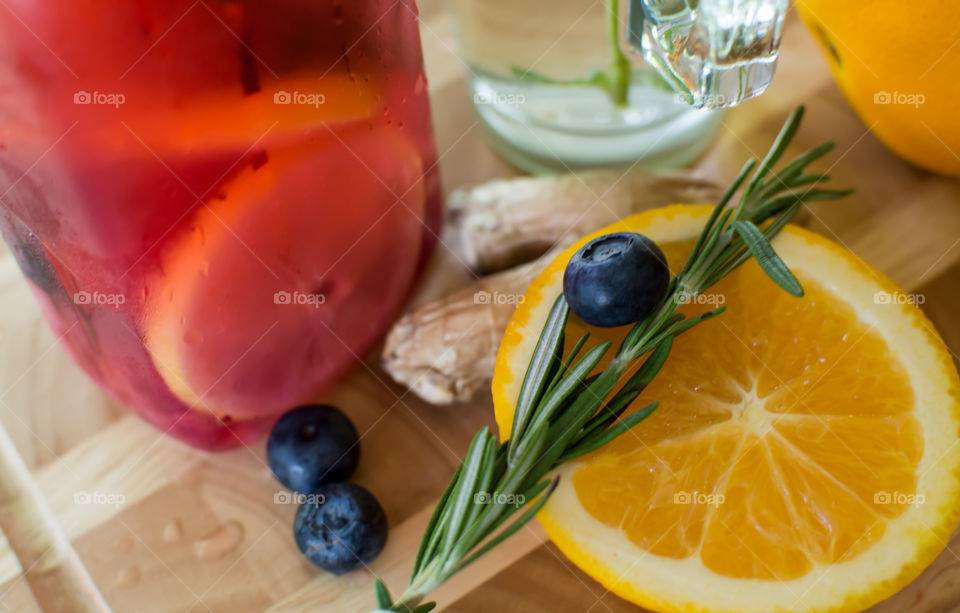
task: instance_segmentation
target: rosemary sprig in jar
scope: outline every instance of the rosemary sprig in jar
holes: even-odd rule
[[[549,475],[557,466],[598,449],[638,424],[656,409],[655,401],[625,417],[621,416],[662,367],[670,351],[674,337],[723,312],[724,306],[690,318],[677,311],[682,302],[703,292],[752,257],[778,285],[793,296],[803,296],[802,286],[769,244],[807,201],[841,198],[851,191],[819,189],[830,176],[804,173],[807,166],[833,148],[832,142],[815,147],[771,174],[795,134],[804,113],[801,106],[790,115],[763,161],[749,160],[712,211],[682,270],[670,280],[666,294],[651,314],[634,324],[603,371],[591,374],[612,347],[608,340],[582,353],[589,336],[584,334],[564,358],[563,352],[569,308],[562,294],[554,302],[526,371],[517,401],[510,440],[499,443],[486,427],[475,436],[464,459],[436,507],[416,555],[411,579],[404,593],[395,601],[381,581],[376,582],[377,605],[381,610],[402,613],[424,613],[436,607],[434,602],[423,603],[429,593],[522,528],[547,502],[560,479]],[[628,370],[642,360],[635,372],[621,382]],[[735,205],[730,206],[741,187],[743,191]],[[499,493],[495,499],[486,496],[491,490]],[[520,501],[534,501],[527,508]]]
[[[605,0],[604,6],[610,59],[606,70],[596,70],[588,78],[566,79],[554,79],[529,68],[511,67],[512,75],[522,81],[547,85],[566,86],[585,86],[597,88],[605,92],[613,105],[619,108],[628,107],[631,81],[644,81],[646,85],[672,94],[675,90],[658,74],[646,69],[632,70],[629,59],[620,46],[620,0]]]

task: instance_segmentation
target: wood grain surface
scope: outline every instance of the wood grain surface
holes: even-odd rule
[[[345,408],[362,434],[363,455],[356,480],[371,489],[383,503],[392,525],[387,551],[366,571],[338,578],[318,572],[301,558],[290,536],[295,505],[285,503],[264,462],[263,442],[223,454],[200,453],[166,437],[108,400],[72,362],[44,323],[26,284],[8,253],[0,254],[0,416],[55,516],[114,611],[158,612],[187,611],[364,612],[372,609],[371,584],[374,573],[398,590],[407,578],[418,539],[431,509],[478,427],[493,423],[489,398],[445,408],[431,407],[389,381],[378,366],[379,350],[371,351],[324,400]],[[960,349],[960,182],[926,173],[902,162],[883,148],[854,114],[831,81],[824,62],[799,20],[790,17],[785,33],[784,51],[776,81],[766,94],[728,113],[713,148],[696,164],[703,176],[727,184],[747,156],[764,152],[788,111],[803,102],[809,114],[792,148],[794,152],[832,138],[838,145],[826,163],[837,184],[855,186],[857,193],[838,205],[813,203],[804,225],[837,241],[911,291],[925,295],[924,307],[956,356]],[[618,612],[639,610],[612,595],[566,561],[537,528],[531,526],[437,593],[444,611],[472,612],[505,611]],[[452,26],[441,0],[423,0],[422,31],[445,190],[516,173],[487,148],[468,98]],[[874,608],[875,612],[929,613],[954,610],[960,600],[960,539],[955,535],[935,564],[904,591]],[[0,609],[25,613],[39,610],[7,541],[0,542]],[[430,272],[449,281],[426,280],[427,289],[459,284],[470,277],[446,258],[444,268]],[[107,504],[75,505],[77,492],[111,498]],[[198,560],[196,543],[206,541],[208,556]]]

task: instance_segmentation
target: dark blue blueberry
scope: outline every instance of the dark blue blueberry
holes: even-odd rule
[[[365,488],[350,482],[327,484],[321,487],[300,506],[294,519],[294,537],[299,549],[311,563],[331,573],[339,575],[361,568],[374,560],[382,550],[387,540],[388,526],[384,510],[374,496]]]
[[[336,408],[326,405],[307,405],[292,410],[283,415],[274,426],[268,439],[266,453],[268,463],[277,480],[293,491],[306,494],[311,493],[323,484],[346,480],[353,474],[359,461],[359,443],[356,429],[347,417]]]
[[[610,327],[634,323],[650,313],[664,297],[670,276],[664,254],[652,240],[638,233],[621,232],[604,235],[586,243],[569,261],[564,274],[563,291],[571,310],[584,322],[595,326]]]

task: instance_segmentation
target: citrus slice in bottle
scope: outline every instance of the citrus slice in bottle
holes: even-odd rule
[[[125,120],[128,125],[119,133],[125,140],[140,139],[162,158],[194,152],[229,151],[243,151],[257,143],[265,143],[271,146],[285,146],[302,140],[305,133],[328,134],[328,128],[371,119],[382,104],[380,86],[344,72],[332,72],[320,78],[288,78],[268,89],[241,97],[233,90],[213,90],[194,93],[187,103],[178,104],[165,100],[146,100],[130,106],[130,115]],[[103,138],[118,138],[106,130]]]
[[[333,142],[268,152],[266,159],[242,171],[196,212],[188,227],[165,243],[161,271],[150,289],[144,323],[145,342],[155,366],[174,394],[189,406],[215,413],[222,418],[246,419],[275,413],[307,400],[357,360],[392,320],[410,288],[421,250],[424,201],[421,158],[400,131],[363,129],[341,132]]]
[[[553,542],[582,569],[623,598],[657,611],[858,611],[894,593],[922,571],[945,545],[960,516],[960,383],[952,360],[932,325],[901,290],[846,250],[806,230],[789,226],[773,244],[804,286],[805,297],[797,299],[780,290],[752,260],[681,311],[690,314],[725,304],[727,311],[677,338],[664,368],[628,410],[635,410],[657,400],[660,404],[650,417],[600,450],[560,468],[560,486],[539,516]],[[500,433],[508,437],[522,376],[552,304],[561,291],[564,268],[571,255],[590,238],[614,231],[637,231],[659,242],[674,273],[682,265],[711,208],[674,206],[631,217],[588,237],[556,258],[531,285],[509,324],[498,354],[493,392]],[[591,328],[593,341],[622,339],[625,328]],[[587,327],[571,315],[567,349]]]

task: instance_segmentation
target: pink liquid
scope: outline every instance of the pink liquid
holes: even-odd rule
[[[37,293],[47,319],[80,365],[108,391],[162,430],[201,448],[228,448],[262,433],[279,413],[312,398],[335,381],[380,336],[399,309],[435,240],[441,208],[414,1],[303,1],[76,0],[66,3],[8,0],[0,12],[0,230]]]

